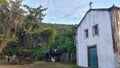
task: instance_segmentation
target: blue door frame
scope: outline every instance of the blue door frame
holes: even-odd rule
[[[92,68],[98,68],[98,63],[97,50],[96,46],[90,46],[92,47],[88,47],[88,66]]]

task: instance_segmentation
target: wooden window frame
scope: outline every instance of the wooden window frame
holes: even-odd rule
[[[95,36],[99,36],[99,29],[98,24],[94,24],[96,25],[93,25],[92,29],[92,33],[93,37]],[[96,33],[95,35],[95,27],[97,27],[98,31],[97,35]]]
[[[89,38],[89,33],[88,29],[85,29],[84,32],[84,36],[85,38]],[[86,31],[88,34],[88,36],[86,36]]]

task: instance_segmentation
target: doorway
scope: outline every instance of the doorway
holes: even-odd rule
[[[97,50],[96,46],[90,46],[92,47],[88,47],[88,66],[92,68],[98,68],[98,63]]]

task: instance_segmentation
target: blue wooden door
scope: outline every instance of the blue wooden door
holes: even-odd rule
[[[98,68],[98,65],[97,52],[95,45],[94,47],[89,47],[88,50],[88,61],[89,67],[96,68]]]

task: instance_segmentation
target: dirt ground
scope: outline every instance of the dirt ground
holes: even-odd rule
[[[0,60],[0,68],[30,68],[34,65],[32,64],[36,64],[37,63],[29,64],[19,65],[15,64],[11,64],[4,62]]]
[[[18,65],[12,64],[0,64],[0,68],[35,68],[32,66],[39,64],[43,62],[35,62],[31,64]]]
[[[4,65],[0,64],[0,68],[31,68],[29,66],[25,65]]]
[[[36,61],[38,62],[34,62],[30,64],[18,65],[14,64],[2,63],[4,62],[0,63],[0,68],[80,68],[76,66],[77,65],[63,63],[59,63],[55,62],[56,63],[50,62],[46,62]]]

